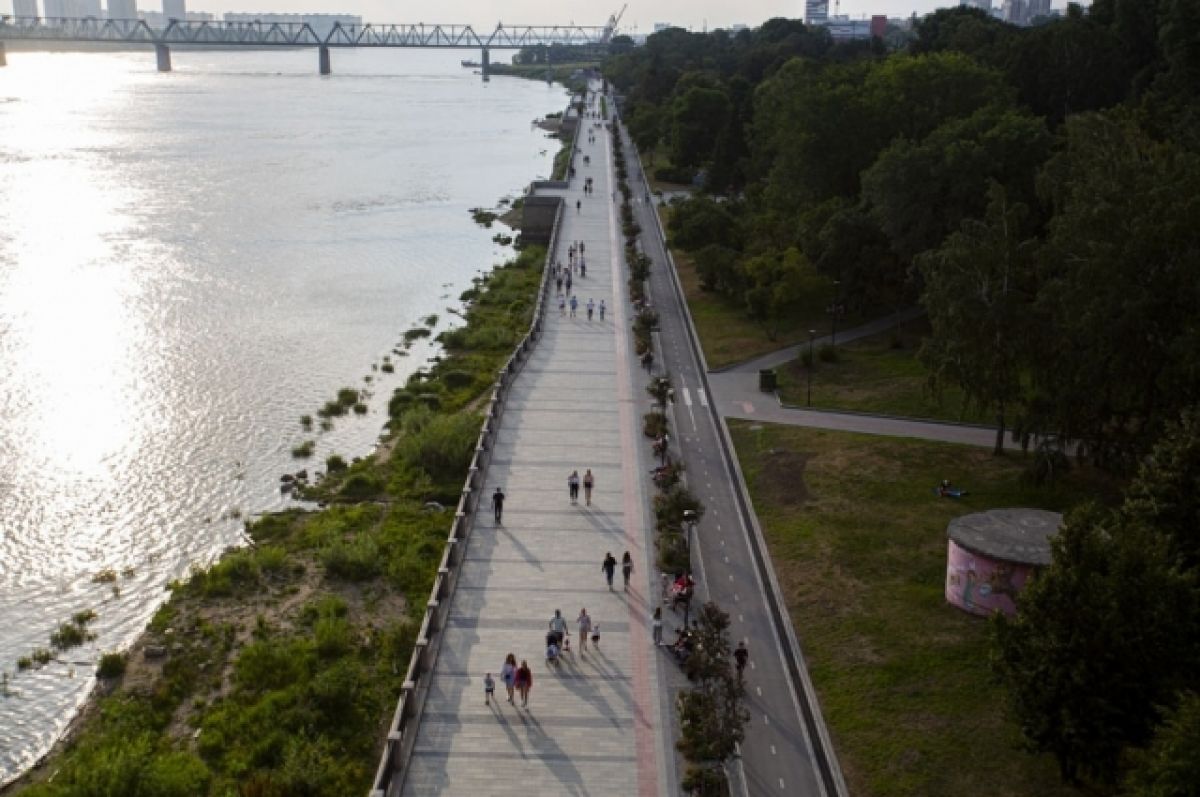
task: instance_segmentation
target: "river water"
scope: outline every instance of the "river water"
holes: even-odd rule
[[[530,180],[549,173],[556,145],[529,122],[566,104],[562,88],[505,77],[485,84],[450,51],[334,51],[333,77],[319,78],[314,50],[273,52],[175,52],[173,73],[157,74],[152,53],[11,53],[0,82],[0,670],[0,784],[17,774],[52,744],[92,685],[95,658],[132,641],[164,596],[164,585],[238,541],[244,517],[286,505],[278,489],[281,472],[319,465],[327,454],[364,455],[379,436],[390,391],[431,354],[429,344],[418,344],[390,376],[373,370],[418,320],[435,312],[443,329],[469,280],[505,255],[467,211],[519,193]],[[91,608],[97,639],[37,671],[17,672],[17,659],[43,646],[58,623]],[[298,424],[345,385],[372,389],[369,415],[338,420],[332,432],[306,435]],[[317,456],[301,464],[291,458],[291,447],[312,436]],[[94,580],[105,569],[118,573],[115,585]]]

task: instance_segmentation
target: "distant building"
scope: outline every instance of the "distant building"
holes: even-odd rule
[[[182,21],[187,19],[186,5],[185,0],[163,0],[162,5],[162,12],[164,17],[168,20],[174,19]]]
[[[808,25],[824,25],[829,19],[829,4],[828,0],[806,0],[806,7],[805,20]]]
[[[737,23],[730,25],[729,30],[732,32],[739,32],[743,30],[749,30],[748,25],[741,23]]]
[[[959,5],[964,6],[977,8],[989,13],[992,11],[992,0],[959,0]]]
[[[1029,0],[1028,7],[1028,22],[1031,23],[1038,18],[1052,16],[1052,4],[1051,0]]]
[[[108,19],[117,20],[134,20],[138,19],[137,5],[136,0],[108,0],[107,5],[106,14]]]
[[[873,21],[869,19],[852,19],[846,16],[836,16],[828,19],[823,25],[834,40],[867,39],[872,37],[872,31]],[[884,23],[886,28],[886,17]]]
[[[327,36],[336,23],[343,27],[362,26],[362,17],[353,15],[318,13],[307,14],[291,13],[239,13],[227,12],[222,16],[226,23],[270,25],[287,25],[308,24],[318,36]]]
[[[884,38],[887,32],[888,24],[888,18],[884,15],[872,15],[869,29],[871,38]]]
[[[100,5],[100,0],[44,0],[45,8],[45,17],[49,19],[65,19],[102,18],[103,14]]]
[[[19,18],[35,18],[39,16],[38,13],[37,0],[13,0],[13,16]]]
[[[660,22],[654,24],[654,32],[657,33],[677,26],[670,23]]]

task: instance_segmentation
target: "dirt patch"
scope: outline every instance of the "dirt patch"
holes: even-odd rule
[[[812,454],[781,449],[771,449],[761,453],[759,457],[761,464],[756,486],[769,503],[787,507],[802,507],[808,500],[810,495],[804,479],[805,470]]]

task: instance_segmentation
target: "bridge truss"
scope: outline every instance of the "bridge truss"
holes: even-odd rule
[[[519,49],[527,47],[555,45],[605,45],[613,33],[611,26],[581,26],[497,25],[495,29],[478,31],[471,25],[433,24],[334,24],[323,36],[307,23],[228,22],[171,20],[164,29],[151,28],[142,20],[52,19],[0,16],[0,40],[33,40],[77,42],[138,43],[150,45],[206,45],[267,47],[271,46],[336,48],[373,47],[421,47],[475,49]]]

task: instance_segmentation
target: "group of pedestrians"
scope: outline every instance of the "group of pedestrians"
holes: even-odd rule
[[[615,573],[617,565],[617,561],[610,551],[608,552],[603,560],[601,568],[605,575],[610,591],[613,589]],[[627,550],[623,556],[621,564],[621,569],[623,577],[623,585],[624,591],[628,591],[631,577],[634,568],[631,553]]]
[[[579,495],[580,485],[583,487],[586,506],[591,506],[592,493],[595,486],[595,478],[589,467],[581,479],[576,469],[567,478],[569,497],[571,504],[577,504]]]
[[[529,693],[533,683],[532,674],[527,661],[523,659],[518,667],[514,653],[508,653],[500,670],[500,678],[505,687],[507,694],[507,702],[515,704],[515,696],[519,694],[522,700],[522,706],[527,706]],[[491,673],[487,672],[484,677],[485,705],[491,705],[495,689],[495,681]]]

